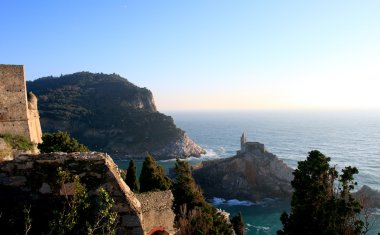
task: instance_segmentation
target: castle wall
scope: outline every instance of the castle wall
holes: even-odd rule
[[[18,203],[28,202],[33,208],[33,202],[43,198],[49,201],[49,195],[54,195],[61,194],[60,187],[56,187],[57,181],[57,168],[60,167],[64,170],[80,176],[80,180],[84,183],[89,192],[95,192],[98,187],[103,187],[115,201],[114,210],[118,213],[119,219],[117,226],[119,234],[144,235],[143,227],[141,204],[120,176],[117,166],[107,154],[94,152],[92,153],[57,153],[34,155],[22,155],[11,161],[0,162],[0,209],[12,203],[15,197]],[[13,192],[15,196],[3,196]]]
[[[42,143],[42,133],[39,121],[38,109],[29,112],[26,91],[26,83],[24,73],[24,66],[20,65],[0,65],[0,133],[10,133],[14,135],[19,135],[24,136],[31,141],[35,143]]]
[[[24,136],[30,138],[28,119],[27,108],[26,85],[24,78],[24,67],[21,65],[0,65],[0,133],[10,133]]]
[[[145,234],[151,234],[155,229],[159,229],[161,231],[165,231],[169,234],[174,234],[176,231],[173,226],[174,226],[175,215],[172,208],[174,198],[172,193],[169,189],[168,191],[150,192],[144,193],[136,195],[141,204],[141,207],[143,215],[143,227]]]

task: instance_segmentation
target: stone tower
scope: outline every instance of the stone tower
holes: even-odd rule
[[[37,144],[42,142],[42,134],[37,106],[37,97],[31,92],[28,96],[29,100],[27,99],[26,84],[24,73],[24,65],[0,65],[0,133],[8,133],[23,136],[34,143]]]
[[[244,131],[243,134],[242,134],[240,142],[241,142],[241,147],[240,152],[243,152],[241,153],[245,152],[245,148],[247,140]]]

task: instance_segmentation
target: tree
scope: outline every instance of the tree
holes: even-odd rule
[[[136,172],[136,168],[135,164],[133,160],[130,160],[128,170],[127,168],[127,173],[125,179],[126,183],[130,188],[132,191],[136,193],[139,192],[139,187]]]
[[[171,187],[171,181],[164,173],[164,171],[162,167],[157,164],[153,157],[149,154],[147,154],[143,163],[141,174],[139,179],[140,183],[140,192],[157,191],[169,190]]]
[[[189,164],[185,161],[182,161],[178,159],[176,160],[175,169],[176,177],[175,181],[173,185],[174,203],[174,207],[175,213],[179,213],[181,205],[186,204],[187,210],[191,210],[198,206],[198,207],[202,207],[206,203],[205,199],[194,180],[191,173]]]
[[[70,137],[70,136],[67,132],[57,131],[58,132],[50,133],[44,133],[42,137],[43,143],[39,144],[38,145],[39,150],[43,153],[56,152],[86,152],[90,150],[85,146],[86,145],[81,144],[74,138]]]
[[[240,211],[237,215],[231,218],[231,222],[236,235],[244,235],[246,234],[245,229],[243,218],[243,217]]]
[[[231,226],[224,215],[214,207],[208,204],[194,180],[192,176],[189,164],[187,162],[177,159],[175,167],[176,177],[173,187],[174,203],[174,209],[177,216],[176,219],[176,223],[179,230],[178,235],[200,234],[224,234],[232,235],[233,233]]]
[[[356,234],[360,234],[363,228],[364,224],[358,217],[362,207],[359,202],[352,197],[351,192],[356,184],[354,181],[353,175],[358,173],[357,168],[349,166],[343,169],[340,176],[335,168],[329,165],[330,158],[315,150],[310,152],[306,160],[298,162],[298,168],[293,172],[294,178],[291,184],[294,190],[291,202],[291,210],[290,214],[284,213],[280,216],[283,224],[283,229],[277,232],[279,235],[288,234],[343,234],[347,235]]]

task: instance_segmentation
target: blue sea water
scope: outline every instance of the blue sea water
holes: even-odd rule
[[[265,144],[267,150],[273,153],[293,168],[297,168],[297,161],[304,160],[308,152],[315,149],[319,150],[331,158],[331,164],[340,169],[347,165],[355,166],[359,169],[359,173],[356,177],[359,187],[365,184],[380,191],[380,112],[333,112],[311,111],[307,112],[291,111],[225,111],[203,112],[172,112],[166,113],[174,118],[176,125],[187,132],[192,139],[206,149],[207,154],[199,159],[190,159],[191,164],[207,159],[213,159],[233,156],[240,147],[240,136],[244,131],[250,141],[257,141]],[[283,211],[289,210],[289,204],[273,199],[269,199],[253,203],[213,198],[213,204],[233,214],[241,211],[244,217],[248,234],[276,234],[277,229],[281,229],[280,216]],[[380,230],[380,210],[373,210],[373,218],[375,223],[369,234],[377,234]],[[160,162],[167,168],[174,164],[173,160]]]

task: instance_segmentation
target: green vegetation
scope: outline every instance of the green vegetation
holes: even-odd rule
[[[91,198],[85,187],[80,181],[79,176],[75,175],[73,177],[70,173],[59,168],[58,171],[58,184],[61,185],[64,192],[63,208],[59,210],[54,211],[54,217],[49,224],[49,234],[65,235],[66,234],[115,234],[115,225],[117,221],[117,213],[112,211],[111,210],[114,203],[113,199],[109,195],[103,188],[98,188],[96,196]],[[73,182],[75,186],[73,195],[69,194],[70,189],[65,188],[65,184]]]
[[[43,143],[39,144],[38,145],[39,150],[43,153],[58,152],[86,152],[90,150],[85,146],[86,145],[81,144],[74,138],[70,137],[70,136],[67,132],[57,131],[59,132],[49,133],[44,133],[42,137]]]
[[[137,193],[139,192],[139,188],[136,171],[136,167],[134,161],[132,160],[130,160],[128,170],[127,168],[127,173],[125,179],[126,184],[128,185],[133,192]]]
[[[1,186],[0,203],[0,221],[1,231],[5,234],[49,234],[53,235],[84,234],[90,235],[101,234],[115,234],[116,230],[116,225],[118,220],[117,213],[113,211],[114,201],[106,191],[100,187],[94,192],[90,193],[80,179],[78,175],[73,175],[69,172],[61,168],[57,168],[51,176],[56,183],[50,186],[54,191],[59,193],[37,195],[26,192],[14,187]]]
[[[159,165],[157,163],[154,159],[150,154],[147,154],[143,163],[141,174],[139,179],[140,183],[140,192],[156,191],[169,190],[171,187],[171,181],[164,173],[164,172],[163,168]]]
[[[0,134],[0,138],[1,138],[7,143],[14,149],[26,151],[34,149],[33,148],[33,143],[28,140],[24,137],[19,135],[12,135],[8,133],[4,134]]]
[[[232,217],[231,220],[232,225],[236,235],[244,235],[246,234],[245,229],[243,218],[243,217],[240,211],[237,215]]]
[[[233,234],[231,226],[223,215],[218,212],[216,208],[208,204],[196,184],[191,174],[190,168],[187,162],[177,159],[176,166],[175,164],[176,178],[173,186],[174,202],[174,207],[177,216],[176,220],[180,235],[195,234]]]
[[[362,208],[360,203],[351,196],[351,192],[356,184],[352,175],[359,173],[355,167],[345,167],[339,176],[335,168],[329,165],[330,158],[325,156],[316,150],[310,152],[306,160],[298,162],[298,167],[294,172],[294,178],[291,183],[294,190],[291,202],[291,210],[290,214],[282,213],[281,220],[283,224],[283,229],[277,233],[280,235],[287,234],[313,234],[317,235],[330,234],[343,234],[348,235],[361,234],[366,225],[364,222],[359,219],[359,215]]]
[[[53,132],[59,130],[67,131],[74,137],[93,150],[107,152],[114,155],[127,153],[132,154],[138,154],[166,146],[169,142],[182,135],[183,131],[176,127],[172,118],[156,111],[152,94],[148,89],[138,87],[116,74],[109,75],[100,73],[96,74],[87,72],[81,72],[59,77],[47,77],[27,82],[27,88],[39,97],[39,109],[42,127],[44,132]]]

